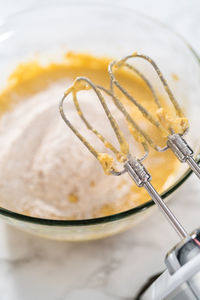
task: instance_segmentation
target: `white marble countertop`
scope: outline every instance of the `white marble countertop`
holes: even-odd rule
[[[93,299],[97,300],[132,299],[136,292],[148,277],[164,269],[163,259],[165,254],[179,239],[157,210],[153,215],[141,224],[122,234],[102,240],[84,243],[75,243],[57,242],[46,240],[26,234],[0,222],[0,300],[72,300]],[[137,10],[161,20],[177,30],[192,44],[196,51],[200,53],[200,0],[170,0],[166,1],[152,0],[129,1]],[[179,190],[169,205],[189,231],[200,226],[200,204],[199,200],[200,190],[200,184],[193,174],[189,179]],[[0,24],[5,16],[28,7],[40,0],[0,0]]]

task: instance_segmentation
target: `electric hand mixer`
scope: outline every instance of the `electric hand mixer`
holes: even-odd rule
[[[110,90],[95,84],[89,79],[85,77],[80,77],[76,78],[73,84],[65,93],[60,103],[59,109],[62,117],[65,122],[75,134],[88,149],[98,160],[104,169],[105,173],[119,176],[127,172],[138,187],[144,187],[180,236],[182,240],[167,256],[166,260],[166,264],[168,268],[155,282],[140,299],[153,299],[157,300],[166,299],[182,300],[187,299],[200,299],[200,230],[190,235],[185,230],[154,188],[151,183],[151,176],[144,166],[142,161],[148,157],[149,146],[154,148],[157,151],[166,151],[169,147],[181,162],[187,162],[196,175],[200,178],[200,169],[193,157],[193,152],[183,137],[188,130],[188,123],[185,116],[157,65],[151,58],[142,54],[135,53],[118,61],[111,62],[108,69],[111,81],[111,86]],[[82,111],[78,101],[77,93],[82,90],[88,90],[92,89],[100,102],[117,138],[120,148],[119,150],[89,123]],[[157,107],[157,117],[148,111],[120,84],[115,75],[116,69],[125,68],[135,73],[144,81],[151,92],[155,103]],[[134,57],[142,58],[151,64],[159,77],[170,100],[174,108],[177,127],[174,123],[166,114],[158,98],[152,85],[146,77],[137,69],[126,61]],[[123,163],[123,170],[118,170],[115,166],[114,158],[110,154],[98,152],[79,132],[71,123],[67,118],[63,106],[64,102],[70,93],[72,94],[73,102],[79,116],[88,130],[92,131],[103,144],[108,149],[114,154],[118,162]],[[156,144],[152,138],[138,124],[129,113],[125,106],[114,92],[114,87],[118,89],[129,100],[131,104],[138,108],[145,118],[163,134],[167,137],[167,143],[163,148]],[[143,146],[144,154],[140,159],[130,155],[129,146],[116,120],[110,111],[103,95],[107,94],[117,108],[123,115],[130,132],[137,142]],[[180,132],[176,132],[178,126]]]

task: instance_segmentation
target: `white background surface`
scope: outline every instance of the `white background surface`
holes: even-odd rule
[[[148,277],[164,269],[163,259],[165,254],[179,239],[157,210],[153,215],[142,224],[120,235],[98,241],[83,243],[71,243],[48,241],[23,233],[0,222],[0,300],[72,300],[93,299],[97,300],[132,299],[135,293]],[[164,1],[158,0],[143,0],[133,1],[120,1],[123,5],[130,4],[137,10],[154,17],[169,25],[184,36],[200,55],[200,0],[168,0]],[[200,225],[200,182],[192,175],[189,180],[182,186],[171,201],[170,206],[188,230],[192,230]],[[6,16],[41,2],[41,0],[0,0],[0,25]]]

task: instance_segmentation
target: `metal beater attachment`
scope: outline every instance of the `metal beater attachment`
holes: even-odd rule
[[[151,183],[151,176],[142,163],[148,154],[148,146],[149,138],[146,134],[132,118],[116,95],[103,87],[96,85],[90,80],[84,77],[77,77],[73,84],[64,94],[59,106],[60,113],[64,121],[81,141],[96,158],[101,164],[104,169],[105,173],[117,176],[121,175],[126,172],[129,174],[138,187],[144,187],[154,201],[160,208],[163,213],[167,218],[181,237],[184,238],[188,236],[188,234],[179,222],[154,188]],[[119,150],[115,147],[99,132],[89,123],[80,107],[77,94],[82,90],[88,90],[92,89],[100,102],[111,125],[119,143]],[[94,133],[100,141],[104,144],[105,148],[109,149],[113,154],[101,153],[92,146],[71,123],[67,118],[63,106],[64,102],[68,97],[71,93],[75,108],[80,118],[86,126],[86,128]],[[128,126],[130,132],[138,143],[142,144],[144,151],[142,158],[131,157],[129,150],[129,146],[122,132],[119,127],[118,123],[110,111],[106,103],[104,96],[105,94],[110,98],[120,112],[123,114]],[[123,169],[119,170],[115,167],[116,163],[115,159],[123,165]]]
[[[134,105],[138,108],[145,118],[160,130],[161,134],[167,136],[167,144],[165,147],[161,147],[158,145],[147,135],[144,136],[145,139],[151,147],[160,152],[165,151],[170,148],[176,156],[181,162],[186,162],[198,177],[200,178],[200,168],[196,162],[193,157],[193,151],[186,141],[183,137],[187,132],[189,128],[188,121],[179,105],[174,96],[166,80],[158,67],[154,61],[149,57],[145,55],[136,52],[131,55],[127,56],[119,61],[114,61],[110,63],[108,70],[110,75],[111,83],[111,90],[114,96],[114,87],[120,90],[127,99]],[[146,84],[152,94],[155,103],[157,107],[157,117],[156,117],[144,108],[118,81],[115,76],[116,70],[121,68],[125,68],[137,74]],[[127,62],[133,58],[140,58],[145,60],[151,64],[158,76],[174,108],[176,116],[175,120],[168,117],[166,111],[162,106],[150,81],[136,68]]]

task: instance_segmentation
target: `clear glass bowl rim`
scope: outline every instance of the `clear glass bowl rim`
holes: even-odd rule
[[[92,225],[103,224],[123,219],[129,216],[131,216],[149,208],[155,205],[155,204],[151,199],[143,204],[134,208],[115,214],[103,217],[89,219],[73,220],[63,220],[40,218],[25,215],[18,213],[2,208],[0,208],[0,215],[10,218],[29,223],[32,223],[40,225],[69,227],[76,226],[87,226]],[[195,51],[187,41],[179,34],[173,30],[167,25],[153,18],[136,11],[131,7],[119,5],[120,4],[109,3],[109,1],[99,1],[95,2],[91,0],[82,2],[82,1],[70,0],[63,2],[62,0],[56,2],[56,6],[61,4],[66,6],[73,5],[81,5],[86,4],[94,6],[102,5],[106,6],[110,6],[123,9],[129,9],[135,14],[152,22],[156,24],[160,27],[167,29],[171,33],[177,36],[177,38],[181,39],[183,42],[189,49],[191,53],[199,64],[200,67],[200,58]],[[163,199],[167,198],[170,195],[182,185],[193,172],[188,168],[188,170],[172,185],[163,193],[161,195]],[[48,1],[48,4],[43,3],[38,6],[34,6],[14,14],[7,17],[7,22],[14,19],[19,17],[29,12],[40,10],[44,7],[54,6],[55,2]],[[200,154],[200,150],[198,152],[197,158]],[[6,22],[1,27],[5,26]],[[200,162],[200,157],[197,161]]]

